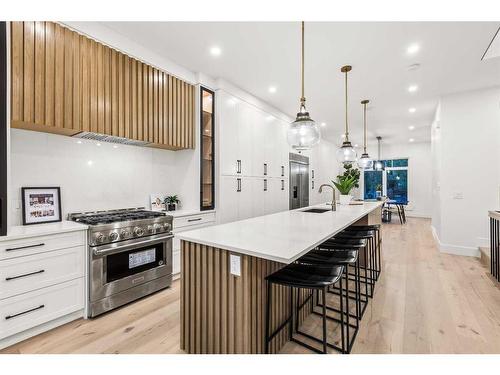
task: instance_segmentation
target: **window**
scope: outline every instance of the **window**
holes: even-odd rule
[[[201,126],[201,153],[200,200],[201,200],[200,205],[201,210],[209,210],[214,208],[214,159],[213,155],[214,143],[214,92],[211,91],[201,86],[200,96],[201,98],[200,108],[201,120],[200,118]]]
[[[408,200],[408,159],[393,159],[391,160],[383,160],[385,167],[385,171],[380,171],[368,170],[364,171],[364,199],[375,199],[377,196],[377,187],[382,186],[381,194],[400,203],[405,204]]]

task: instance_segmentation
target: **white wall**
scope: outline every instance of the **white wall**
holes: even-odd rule
[[[406,209],[407,216],[431,218],[432,214],[432,197],[431,182],[432,170],[431,143],[425,143],[389,144],[382,144],[381,149],[381,159],[385,159],[408,158],[408,197],[409,203]],[[369,155],[373,158],[377,158],[377,146],[367,148]],[[361,181],[359,191],[359,197],[362,198],[364,190],[364,182],[363,173],[361,173]]]
[[[171,151],[152,148],[120,145],[115,148],[113,144],[103,142],[97,147],[97,142],[50,134],[16,129],[11,129],[11,175],[9,197],[12,203],[10,217],[12,225],[19,225],[21,221],[21,210],[16,208],[20,203],[20,187],[25,186],[61,186],[62,204],[64,217],[70,212],[76,212],[120,208],[149,206],[149,194],[160,192],[171,194],[179,194],[184,208],[194,209],[199,206],[199,173],[197,153],[192,150],[178,151]]]
[[[442,251],[468,255],[478,255],[477,247],[488,243],[489,229],[487,211],[500,208],[500,87],[474,91],[445,96],[440,101],[440,107],[433,129],[434,158],[440,162],[435,164],[436,168],[434,186],[438,199],[434,202],[438,209],[433,217],[433,223]]]

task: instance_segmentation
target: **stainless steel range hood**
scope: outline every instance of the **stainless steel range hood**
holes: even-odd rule
[[[73,135],[73,137],[102,142],[106,142],[111,143],[127,145],[142,146],[148,145],[152,142],[133,140],[122,137],[107,135],[91,132],[81,132]]]

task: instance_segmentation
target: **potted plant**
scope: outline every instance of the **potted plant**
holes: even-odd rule
[[[176,205],[181,202],[180,201],[177,195],[173,195],[171,196],[167,196],[165,199],[165,206],[166,206],[168,211],[175,211],[176,209]]]
[[[376,196],[377,200],[381,200],[382,198],[382,185],[380,184],[379,183],[376,187]]]
[[[357,181],[356,176],[339,175],[336,182],[332,181],[335,186],[340,194],[339,200],[341,205],[349,205],[350,201],[352,200],[352,196],[349,194],[355,186]]]

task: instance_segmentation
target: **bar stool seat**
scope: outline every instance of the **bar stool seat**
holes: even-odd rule
[[[302,264],[311,264],[319,266],[325,265],[340,264],[340,265],[353,264],[357,261],[358,257],[358,250],[340,250],[334,251],[314,250],[310,251],[310,252],[298,259],[298,262]]]
[[[341,276],[344,268],[340,265],[335,267],[319,267],[315,265],[300,264],[292,263],[266,277],[267,280],[275,284],[305,288],[320,288],[331,285],[337,282]]]

